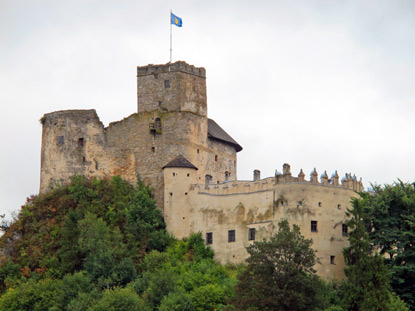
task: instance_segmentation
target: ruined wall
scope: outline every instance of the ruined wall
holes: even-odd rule
[[[313,239],[313,248],[317,250],[317,255],[321,261],[315,267],[319,275],[327,279],[342,278],[344,265],[342,250],[348,242],[343,230],[343,225],[346,219],[345,212],[350,206],[350,198],[358,196],[354,189],[345,184],[335,186],[326,182],[324,178],[319,181],[314,179],[310,181],[294,179],[295,181],[283,182],[280,176],[254,181],[236,181],[215,185],[209,185],[191,184],[191,180],[177,178],[178,168],[170,168],[165,179],[169,181],[164,192],[170,194],[166,198],[166,216],[170,217],[167,223],[168,230],[178,237],[186,236],[187,232],[201,232],[205,238],[207,233],[211,234],[212,240],[211,246],[215,251],[216,258],[223,263],[241,263],[247,256],[246,247],[254,242],[248,238],[250,229],[255,229],[255,240],[269,239],[278,229],[277,223],[285,217],[291,224],[298,224],[304,237]],[[229,241],[229,230],[235,230],[235,241]],[[315,228],[311,227],[311,221],[315,222]]]
[[[56,182],[64,182],[74,174],[82,174],[89,177],[94,176],[109,177],[118,175],[134,184],[138,173],[146,184],[154,187],[155,198],[159,207],[163,210],[164,184],[162,167],[181,154],[198,167],[197,177],[200,182],[204,182],[206,174],[211,175],[214,183],[224,181],[226,171],[228,179],[236,179],[236,151],[233,146],[208,138],[208,130],[205,69],[192,66],[182,62],[172,64],[137,67],[138,101],[138,112],[120,121],[111,123],[105,129],[94,110],[75,110],[63,111],[46,114],[43,119],[41,183],[40,191],[44,192]],[[64,144],[56,144],[59,136],[64,136]],[[78,146],[78,138],[83,138],[83,147]]]
[[[66,181],[71,176],[75,174],[82,174],[88,176],[105,176],[106,172],[105,168],[107,165],[104,151],[105,145],[105,130],[96,113],[95,110],[69,110],[67,111],[61,111],[45,114],[41,120],[43,126],[42,131],[41,164],[41,169],[40,192],[45,192],[56,183]]]

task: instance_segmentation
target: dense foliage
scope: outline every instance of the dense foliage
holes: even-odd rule
[[[345,271],[346,279],[343,285],[343,299],[342,303],[345,310],[352,311],[403,311],[408,309],[393,294],[390,284],[390,275],[384,263],[383,257],[374,251],[369,238],[369,234],[366,230],[363,218],[363,202],[354,198],[352,201],[353,208],[349,211],[348,215],[351,219],[346,223],[350,229],[349,238],[350,246],[343,250],[346,266]]]
[[[279,231],[268,241],[255,242],[247,248],[249,255],[246,268],[239,277],[239,282],[236,288],[236,296],[234,303],[236,310],[264,311],[277,310],[285,311],[292,310],[322,310],[324,303],[321,293],[325,287],[316,275],[313,267],[316,262],[315,252],[311,247],[312,241],[304,238],[300,233],[299,227],[295,225],[291,230],[287,220],[279,222]]]
[[[156,208],[151,191],[139,181],[135,187],[118,177],[107,180],[96,179],[90,180],[76,175],[69,186],[58,187],[48,193],[29,198],[13,222],[9,224],[3,222],[1,228],[4,233],[0,240],[2,255],[0,259],[0,310],[211,310],[220,310],[233,295],[233,289],[236,282],[236,270],[215,264],[212,250],[206,247],[200,234],[193,235],[183,241],[174,240],[166,231],[160,210]]]
[[[371,243],[375,247],[380,250],[380,254],[386,257],[386,263],[391,273],[391,284],[394,291],[410,306],[412,310],[415,310],[415,184],[408,184],[400,181],[392,185],[373,186],[373,193],[362,193],[362,204],[366,228],[369,233]]]

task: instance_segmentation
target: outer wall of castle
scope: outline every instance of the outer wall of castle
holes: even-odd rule
[[[236,153],[242,149],[223,129],[207,118],[207,107],[205,70],[180,62],[171,64],[137,67],[138,99],[138,112],[120,121],[111,123],[105,128],[94,110],[70,110],[53,112],[44,115],[41,120],[43,126],[42,137],[40,192],[46,192],[57,183],[66,183],[73,174],[108,178],[118,175],[132,183],[136,182],[138,174],[146,184],[153,186],[157,204],[163,211],[168,230],[178,238],[185,237],[194,232],[202,232],[207,244],[215,250],[216,258],[223,263],[240,263],[247,256],[246,247],[255,241],[271,237],[276,231],[278,222],[283,218],[287,218],[291,224],[298,224],[304,237],[312,239],[320,261],[316,266],[319,275],[327,279],[343,277],[343,264],[342,248],[348,245],[344,230],[345,212],[350,205],[350,198],[357,195],[355,191],[362,191],[362,184],[349,174],[341,185],[337,173],[330,179],[324,173],[319,183],[316,171],[312,175],[310,181],[306,181],[301,170],[299,177],[292,177],[288,165],[284,165],[284,174],[274,178],[260,179],[258,175],[253,182],[237,181],[237,160]],[[180,155],[186,159],[187,167],[172,167],[167,165]]]
[[[312,247],[317,250],[319,261],[315,268],[320,276],[326,279],[339,279],[343,278],[344,263],[342,249],[348,245],[347,235],[344,231],[345,213],[350,206],[351,197],[358,197],[352,185],[342,186],[325,185],[318,182],[293,180],[293,182],[279,183],[274,177],[250,182],[244,181],[233,181],[218,185],[198,185],[194,168],[165,168],[164,173],[165,185],[165,218],[169,231],[178,237],[184,237],[195,232],[201,232],[207,242],[215,251],[216,258],[222,263],[241,263],[247,256],[246,247],[254,242],[270,238],[278,229],[278,222],[282,219],[287,219],[289,223],[298,225],[304,238],[313,239]]]

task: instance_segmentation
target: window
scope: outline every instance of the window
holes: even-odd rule
[[[65,136],[58,136],[58,144],[60,145],[64,144],[64,140],[65,142],[64,137]]]
[[[335,256],[331,255],[330,258],[330,264],[334,265],[335,263]]]
[[[152,147],[151,149],[154,154],[155,151],[155,147]]]
[[[229,230],[228,233],[228,242],[235,242],[235,230]]]
[[[212,232],[208,232],[207,234],[206,232],[206,244],[212,244],[213,240],[213,234]]]
[[[229,181],[230,176],[230,172],[227,172],[226,170],[225,175],[225,181]]]
[[[79,138],[78,141],[78,146],[80,147],[84,147],[84,138]]]
[[[212,176],[210,175],[206,175],[205,178],[205,184],[207,185],[211,184],[212,180]]]
[[[348,229],[347,225],[343,224],[342,225],[342,236],[347,236],[348,234]]]
[[[322,205],[322,203],[320,202],[318,202],[318,206],[321,207]]]
[[[198,155],[200,152],[198,148],[197,151]]]
[[[170,80],[165,80],[164,83],[165,88],[170,88]]]
[[[317,232],[317,221],[311,221],[311,232]]]
[[[215,160],[217,163],[218,159],[218,156],[216,154],[215,156]]]
[[[158,106],[161,107],[162,105],[162,101],[158,101]]]
[[[94,159],[95,165],[95,169],[98,170],[99,168],[99,166],[98,161]]]
[[[255,240],[255,232],[256,232],[255,228],[249,228],[248,240],[252,241]]]
[[[84,165],[86,162],[86,158],[84,157],[82,159]]]
[[[160,118],[156,118],[154,124],[155,132],[159,134],[161,134],[162,130],[162,125],[161,120]]]

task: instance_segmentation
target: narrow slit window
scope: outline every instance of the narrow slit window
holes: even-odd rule
[[[317,221],[311,221],[311,232],[317,232]]]
[[[335,265],[335,256],[331,255],[333,256],[330,256],[330,264]]]
[[[170,80],[165,80],[164,83],[165,88],[170,88],[171,84],[170,85]]]
[[[218,157],[219,156],[215,155],[215,161],[218,162]]]
[[[79,138],[78,141],[78,146],[80,147],[84,147],[84,138]]]
[[[235,230],[229,230],[228,233],[228,242],[235,242]]]
[[[58,136],[58,144],[60,145],[64,144],[65,141],[64,136]]]
[[[206,232],[206,244],[209,245],[213,243],[213,234],[212,232],[208,232],[207,234]]]
[[[347,225],[343,224],[342,225],[342,236],[347,236],[348,234],[348,229]]]
[[[255,240],[255,235],[256,231],[255,228],[249,228],[248,240],[251,241]]]
[[[155,151],[155,147],[152,147],[151,149],[154,154]]]

